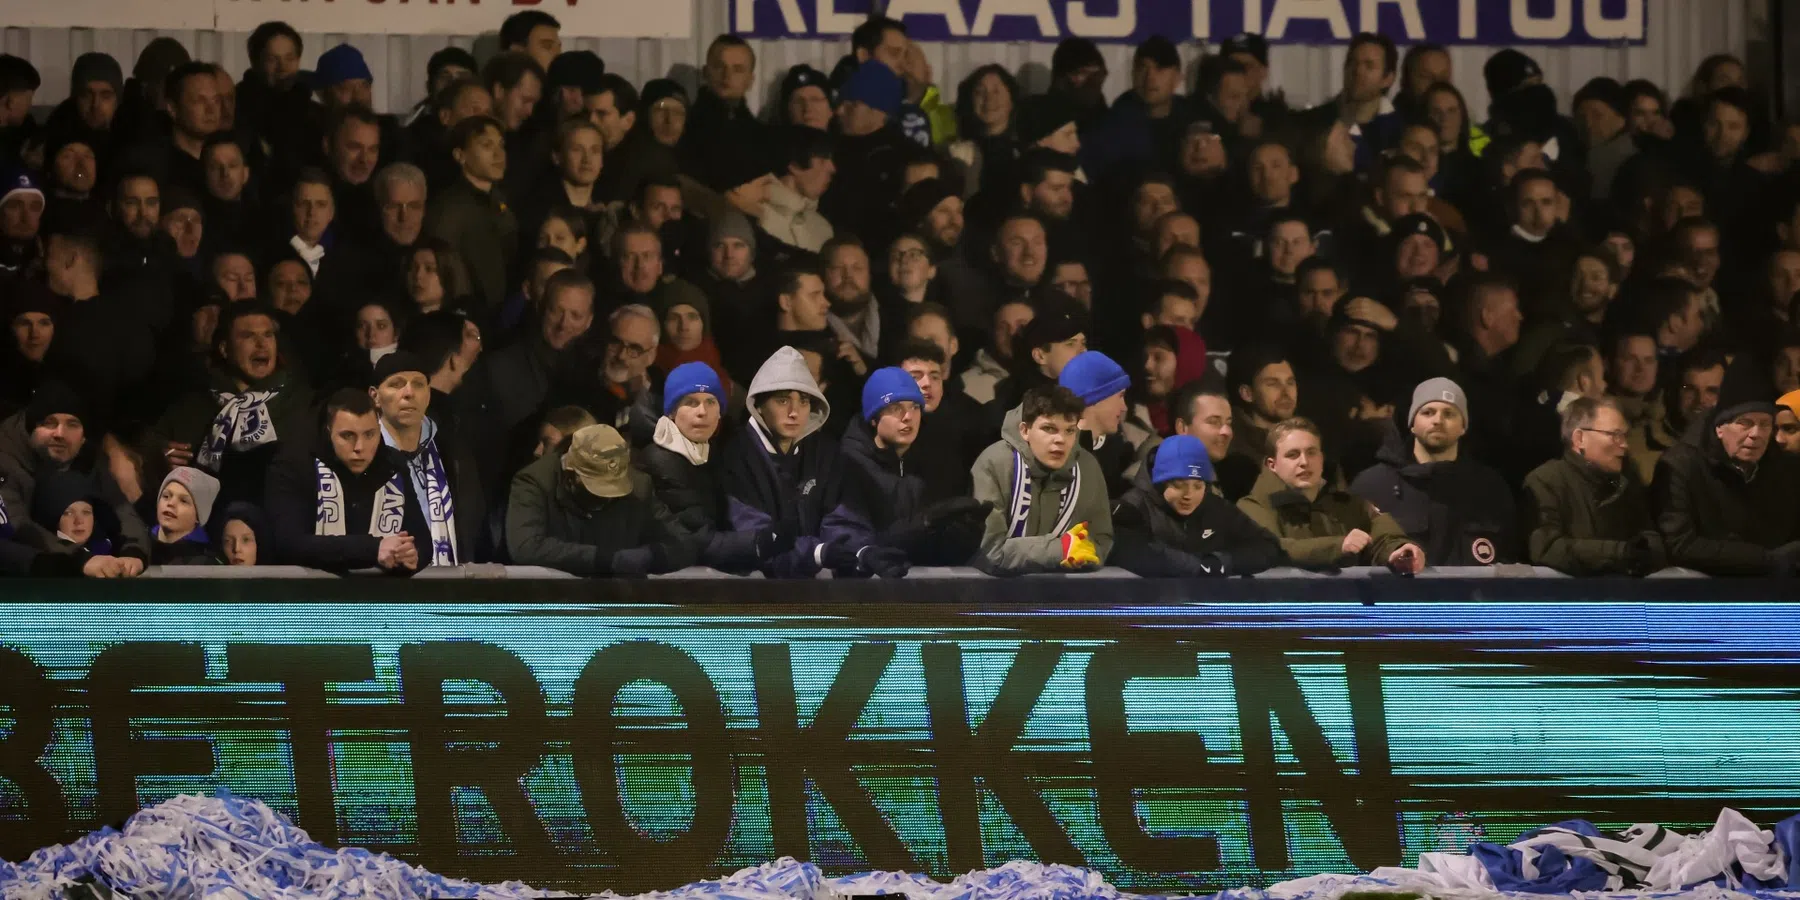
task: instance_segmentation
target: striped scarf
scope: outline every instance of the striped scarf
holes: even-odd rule
[[[219,472],[225,452],[249,450],[278,440],[274,423],[267,406],[279,393],[274,391],[247,390],[239,393],[219,392],[215,395],[221,404],[205,443],[196,456],[196,465],[212,473]]]
[[[336,472],[320,460],[315,459],[317,482],[317,496],[315,529],[314,534],[320,536],[346,536],[345,506],[342,484]],[[374,536],[386,536],[399,534],[404,530],[405,490],[400,473],[396,472],[376,493],[366,534]]]
[[[1013,450],[1011,506],[1009,535],[1014,538],[1026,536],[1027,521],[1032,505],[1032,482],[1030,472],[1018,450]],[[1077,501],[1081,490],[1082,476],[1078,458],[1074,462],[1072,485],[1063,493],[1059,506],[1059,515],[1054,528],[1049,534],[1062,535],[1071,526]]]
[[[441,454],[435,440],[438,430],[434,421],[427,416],[423,422],[421,438],[418,451],[408,454],[407,468],[416,493],[424,507],[432,542],[432,565],[452,566],[457,564],[458,554],[455,520],[454,500]],[[381,427],[384,444],[398,447],[384,423]]]

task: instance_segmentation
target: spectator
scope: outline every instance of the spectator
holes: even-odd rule
[[[1791,456],[1800,455],[1800,389],[1783,394],[1777,401],[1778,406],[1775,421],[1776,431],[1775,438],[1781,449]]]
[[[727,509],[712,451],[718,441],[726,392],[716,371],[701,363],[686,363],[671,370],[665,384],[663,416],[658,420],[652,444],[636,453],[635,465],[650,477],[656,495],[697,543],[699,564],[726,570],[748,570],[791,549],[795,530],[779,535],[773,527],[754,532],[734,532],[729,529]]]
[[[799,251],[817,253],[835,233],[833,226],[819,211],[820,200],[827,194],[835,176],[834,143],[825,131],[795,126],[787,129],[785,153],[778,165],[776,183],[770,186],[764,210],[757,224],[774,239]]]
[[[1008,379],[1014,362],[1012,352],[1014,340],[1029,324],[1035,316],[1034,307],[1023,301],[1009,301],[998,305],[993,314],[989,343],[977,351],[967,370],[959,377],[963,393],[978,402],[986,404],[994,400],[1000,384]]]
[[[1230,452],[1261,464],[1269,455],[1268,432],[1278,423],[1293,418],[1297,407],[1298,387],[1293,368],[1286,355],[1273,346],[1261,346],[1234,353],[1230,361],[1227,379],[1239,412],[1230,443]]]
[[[1145,330],[1143,379],[1141,397],[1144,403],[1140,417],[1158,434],[1165,437],[1176,432],[1175,420],[1182,410],[1172,404],[1177,392],[1184,386],[1202,378],[1212,370],[1206,353],[1204,341],[1191,330],[1174,326],[1155,326]]]
[[[1424,551],[1427,558],[1446,566],[1482,566],[1511,562],[1520,558],[1513,493],[1496,470],[1461,452],[1461,442],[1468,429],[1468,405],[1461,388],[1449,379],[1435,378],[1422,383],[1414,390],[1407,418],[1409,435],[1392,429],[1377,455],[1377,464],[1356,476],[1350,492],[1391,516]]]
[[[452,443],[450,433],[443,431],[428,413],[431,397],[430,378],[436,371],[412,353],[398,350],[377,361],[370,387],[379,414],[382,443],[400,452],[406,474],[424,512],[429,542],[429,560],[421,553],[420,565],[456,565],[477,560],[481,555],[480,543],[481,524],[487,512],[473,456],[468,447]]]
[[[75,471],[63,470],[50,475],[36,486],[31,505],[31,523],[54,538],[47,543],[45,551],[69,557],[65,569],[73,570],[93,559],[118,559],[112,556],[120,541],[120,525],[112,507],[99,493],[98,487],[91,478]]]
[[[1211,484],[1214,491],[1233,504],[1250,492],[1262,468],[1246,454],[1230,452],[1234,442],[1234,413],[1225,385],[1216,375],[1209,375],[1188,382],[1180,388],[1171,401],[1174,435],[1192,435],[1200,440],[1207,452],[1215,477]]]
[[[927,498],[947,492],[933,489],[915,464],[910,474],[906,465],[922,433],[926,399],[912,375],[897,366],[872,371],[862,390],[862,416],[850,424],[843,441],[846,474],[857,484],[853,489],[866,500],[870,522],[881,545],[899,549],[914,565],[959,566],[968,564],[980,551],[983,524],[989,507],[970,498],[951,495],[935,502]]]
[[[505,299],[509,273],[516,257],[518,225],[498,185],[506,172],[507,152],[502,125],[491,117],[475,116],[458,123],[449,136],[453,156],[461,168],[461,177],[438,194],[426,215],[425,233],[446,242],[462,256],[470,271],[473,288],[472,295],[480,304],[480,316],[491,316]]]
[[[573,435],[567,450],[548,453],[515,476],[507,513],[507,539],[512,558],[517,564],[544,566],[583,576],[631,577],[672,572],[692,565],[696,557],[693,538],[654,492],[650,477],[631,468],[631,447],[618,431],[604,424],[585,427]]]
[[[869,241],[881,230],[877,219],[893,206],[901,192],[897,162],[904,157],[906,144],[893,124],[900,114],[903,89],[899,76],[881,62],[863,63],[839,89],[836,119],[838,138],[832,187],[821,199],[821,210],[836,232],[849,232]]]
[[[974,499],[991,505],[984,527],[978,566],[992,574],[1095,570],[1105,563],[1113,544],[1113,531],[1104,473],[1092,454],[1080,446],[1079,425],[1087,404],[1068,387],[1044,384],[1026,391],[1020,405],[1006,414],[999,441],[984,450],[974,465]]]
[[[1660,391],[1660,416],[1646,418],[1633,429],[1629,437],[1631,459],[1643,484],[1651,484],[1659,460],[1666,451],[1682,442],[1692,423],[1705,418],[1707,412],[1718,405],[1727,363],[1726,358],[1715,350],[1701,349],[1681,356],[1672,361]]]
[[[164,478],[156,500],[156,523],[151,529],[151,561],[160,566],[217,565],[222,563],[221,557],[211,545],[206,526],[220,491],[220,481],[201,470],[187,466],[176,466]]]
[[[1115,511],[1116,541],[1111,563],[1143,577],[1192,577],[1254,575],[1282,562],[1280,542],[1231,503],[1213,495],[1214,471],[1208,450],[1195,435],[1177,435],[1161,443]]]
[[[734,35],[721,35],[709,45],[702,74],[703,82],[693,104],[680,140],[680,152],[684,170],[704,183],[713,180],[709,166],[737,154],[754,157],[764,153],[765,127],[748,108],[746,101],[755,73],[755,54],[746,41]],[[730,148],[731,153],[719,154],[718,148]]]
[[[262,512],[252,504],[238,502],[228,506],[220,518],[224,522],[219,530],[219,548],[225,565],[254,567],[259,564],[259,547],[273,547],[268,541],[269,532]]]
[[[728,498],[730,527],[740,532],[772,531],[771,547],[789,547],[781,553],[759,554],[760,568],[769,577],[811,577],[826,568],[839,575],[903,577],[909,568],[903,551],[877,545],[853,483],[844,479],[837,442],[819,432],[831,413],[829,405],[798,350],[782,346],[759,369],[748,388],[749,427],[727,449],[720,480]]]
[[[464,408],[480,428],[470,439],[474,446],[485,491],[496,496],[508,481],[507,472],[516,471],[516,463],[524,458],[529,439],[521,439],[518,432],[543,405],[570,345],[589,330],[594,316],[594,285],[584,274],[566,269],[548,277],[535,314],[535,331],[511,345],[484,357],[469,376]]]
[[[1176,95],[1181,79],[1181,60],[1172,42],[1160,35],[1147,39],[1135,49],[1132,66],[1132,89],[1118,98],[1104,118],[1084,141],[1081,159],[1084,169],[1102,182],[1138,167],[1173,172],[1177,167],[1174,152],[1193,117],[1185,98]]]
[[[96,436],[101,433],[86,401],[72,388],[62,381],[47,381],[40,385],[24,409],[0,422],[0,505],[15,512],[8,531],[26,546],[39,549],[55,546],[54,531],[34,522],[39,487],[64,474],[82,478],[81,490],[101,502],[95,514],[117,523],[109,551],[90,547],[86,553],[71,548],[67,563],[46,560],[35,564],[51,570],[79,571],[93,577],[131,577],[140,573],[151,555],[150,535],[107,465],[98,436],[90,441],[90,427]],[[59,519],[67,505],[54,510]]]
[[[555,17],[538,10],[526,10],[508,16],[500,27],[500,43],[503,51],[526,53],[542,68],[547,69],[562,52],[562,43],[560,39],[560,23]]]
[[[1399,574],[1415,574],[1424,569],[1426,557],[1417,544],[1411,542],[1394,518],[1349,493],[1332,489],[1327,485],[1319,430],[1309,420],[1298,418],[1281,421],[1268,432],[1267,468],[1249,494],[1237,503],[1247,516],[1279,538],[1283,552],[1297,565],[1311,569],[1333,569],[1355,565],[1384,565]]]
[[[1109,496],[1121,497],[1130,486],[1130,479],[1139,460],[1137,449],[1124,439],[1121,430],[1128,408],[1124,394],[1131,386],[1130,378],[1123,368],[1108,357],[1096,351],[1086,351],[1069,360],[1058,376],[1058,384],[1073,391],[1082,400],[1086,407],[1080,418],[1080,443],[1095,459],[1105,479],[1104,483]]]
[[[654,309],[646,305],[633,303],[618,307],[609,315],[606,336],[590,333],[567,362],[566,371],[551,388],[551,402],[579,402],[591,410],[599,423],[612,425],[639,447],[649,444],[661,405],[661,372],[651,369],[658,353],[662,324]],[[699,293],[683,282],[687,306],[692,304]]]
[[[1568,451],[1562,457],[1539,466],[1525,480],[1523,521],[1528,529],[1529,557],[1533,564],[1547,566],[1571,575],[1646,574],[1665,565],[1664,543],[1652,519],[1646,490],[1626,469],[1625,419],[1614,400],[1578,397],[1563,410],[1561,430]]]
[[[1726,369],[1715,406],[1657,461],[1652,492],[1658,523],[1672,564],[1714,575],[1755,575],[1790,576],[1800,571],[1800,508],[1791,501],[1800,486],[1792,460],[1782,453],[1767,454],[1774,431],[1774,396],[1766,380],[1750,358],[1739,358]]]
[[[925,488],[924,500],[929,503],[969,495],[971,488],[970,464],[988,442],[983,427],[985,417],[980,404],[961,392],[951,388],[945,376],[950,356],[941,345],[928,339],[914,337],[901,342],[895,349],[893,357],[919,388],[923,401],[923,418],[909,454],[913,468],[923,480]]]
[[[345,387],[325,400],[320,431],[310,440],[296,440],[279,455],[270,475],[266,496],[273,543],[267,550],[269,560],[335,572],[372,568],[403,576],[432,563],[431,530],[402,452],[384,442],[376,403],[368,391]]]
[[[782,80],[776,123],[823,131],[829,127],[832,114],[831,86],[826,75],[810,65],[800,64],[790,68]]]
[[[205,388],[177,398],[156,424],[148,429],[142,446],[144,458],[158,460],[146,468],[150,478],[176,467],[193,465],[218,477],[217,493],[227,503],[243,500],[260,503],[263,496],[264,473],[285,435],[302,436],[308,432],[306,421],[312,402],[311,393],[282,363],[277,352],[278,331],[273,310],[254,301],[233,303],[220,314]]]

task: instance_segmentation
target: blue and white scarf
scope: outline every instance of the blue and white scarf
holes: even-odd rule
[[[317,479],[317,495],[315,529],[314,534],[320,536],[346,536],[345,505],[342,484],[336,472],[322,461],[315,459]],[[405,486],[400,473],[396,472],[376,493],[366,534],[376,536],[399,535],[404,529],[405,501]]]
[[[1032,504],[1032,481],[1030,472],[1019,451],[1013,450],[1012,484],[1009,535],[1014,538],[1026,536],[1027,522]],[[1059,506],[1059,515],[1054,528],[1049,534],[1062,535],[1072,524],[1077,500],[1081,490],[1082,478],[1079,459],[1075,459],[1073,469],[1073,480],[1071,486],[1064,491]]]
[[[249,450],[279,440],[267,405],[279,392],[271,391],[248,390],[240,393],[218,392],[216,396],[222,407],[214,420],[206,442],[196,457],[196,465],[212,473],[219,473],[225,452]]]
[[[416,493],[423,505],[432,540],[432,565],[449,566],[456,565],[458,556],[454,503],[443,460],[435,441],[438,426],[427,416],[423,422],[420,444],[417,453],[409,453],[407,467]],[[381,427],[383,442],[399,449],[384,422]]]
[[[10,537],[12,535],[14,528],[8,516],[4,499],[0,497],[0,538]]]

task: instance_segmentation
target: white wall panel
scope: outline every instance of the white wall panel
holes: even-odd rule
[[[1588,79],[1603,74],[1621,79],[1647,77],[1678,96],[1699,61],[1710,53],[1729,52],[1745,56],[1762,37],[1761,0],[1649,0],[1649,38],[1643,47],[1526,48],[1543,66],[1546,78],[1564,102]],[[46,80],[37,102],[50,106],[66,95],[69,66],[77,55],[94,49],[115,55],[128,72],[139,51],[153,38],[167,34],[180,40],[197,58],[220,61],[234,73],[248,67],[244,32],[123,30],[97,27],[72,29],[5,28],[0,34],[0,49],[32,59]],[[376,105],[390,111],[408,108],[424,94],[424,64],[432,52],[451,44],[475,49],[479,58],[493,48],[493,38],[354,34],[306,34],[305,65],[310,66],[321,51],[346,40],[363,51],[376,78]],[[694,2],[696,34],[690,39],[584,39],[565,42],[567,47],[594,50],[606,60],[608,67],[640,84],[651,78],[672,75],[693,89],[705,43],[728,26],[728,0],[643,0],[647,2]],[[939,43],[926,46],[938,83],[950,94],[964,73],[995,60],[1016,71],[1029,91],[1046,86],[1053,44]],[[1271,53],[1272,80],[1295,101],[1311,104],[1330,97],[1338,82],[1344,47],[1276,46]],[[804,61],[828,72],[848,47],[848,40],[772,40],[754,42],[767,97],[787,67]],[[1451,48],[1457,84],[1477,111],[1486,104],[1480,67],[1493,48],[1462,46]],[[1109,96],[1125,89],[1131,51],[1128,46],[1102,45],[1112,74],[1106,86]],[[1184,58],[1196,60],[1205,48],[1193,43],[1182,47]]]

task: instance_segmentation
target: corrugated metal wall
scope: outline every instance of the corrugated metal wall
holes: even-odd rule
[[[1619,48],[1529,48],[1564,103],[1587,79],[1604,74],[1623,79],[1645,77],[1678,95],[1700,60],[1711,53],[1728,52],[1754,57],[1768,27],[1762,18],[1763,0],[1648,0],[1649,36],[1646,46]],[[75,56],[95,49],[115,55],[128,70],[141,48],[154,38],[166,34],[182,41],[197,58],[220,61],[234,73],[248,67],[244,32],[6,28],[0,34],[0,49],[30,58],[46,78],[38,103],[52,105],[66,95],[68,70]],[[376,104],[388,111],[407,109],[422,97],[425,87],[424,63],[432,52],[452,44],[474,49],[480,59],[493,45],[494,38],[307,33],[304,65],[310,66],[321,51],[346,40],[362,50],[377,78]],[[669,74],[693,88],[706,42],[728,27],[729,0],[685,0],[696,4],[696,36],[686,40],[579,39],[566,42],[566,47],[595,50],[611,69],[639,83]],[[1028,91],[1045,88],[1053,44],[928,44],[927,53],[941,86],[949,92],[966,72],[995,60],[1019,72]],[[1340,47],[1279,46],[1271,52],[1272,81],[1293,100],[1308,105],[1328,98],[1337,87],[1344,49]],[[827,71],[849,47],[846,41],[788,40],[755,42],[759,73],[769,94],[787,67],[806,62]],[[1458,47],[1452,50],[1456,84],[1479,110],[1486,96],[1479,69],[1492,48]],[[1106,87],[1109,96],[1125,89],[1131,51],[1128,46],[1104,46],[1112,75]],[[1192,44],[1182,49],[1188,59],[1198,58],[1202,48]]]

